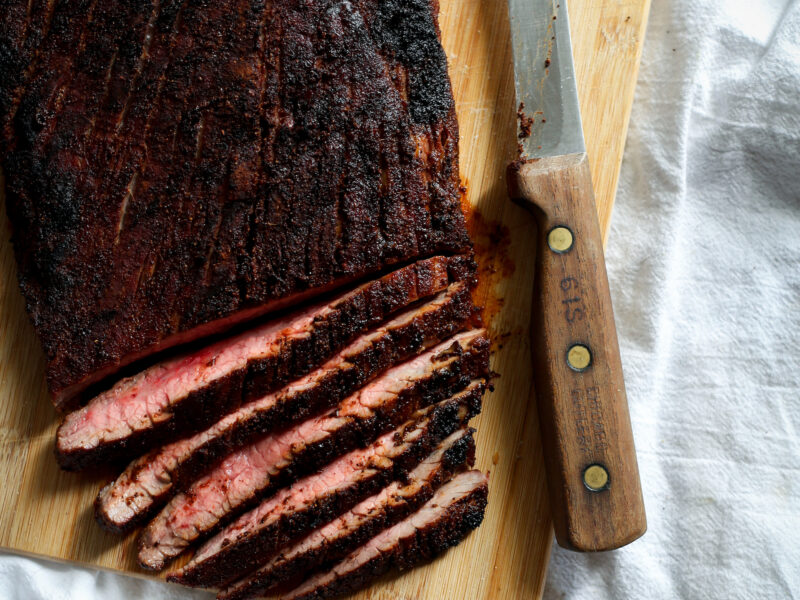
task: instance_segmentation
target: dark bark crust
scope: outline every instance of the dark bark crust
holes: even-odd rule
[[[279,558],[270,562],[268,567],[261,567],[246,579],[223,590],[218,594],[218,600],[241,600],[264,596],[272,589],[293,582],[301,581],[303,576],[326,564],[332,564],[340,560],[383,530],[396,523],[418,509],[433,496],[434,492],[455,473],[474,464],[475,444],[470,432],[447,449],[435,471],[410,494],[403,493],[358,522],[358,526],[346,531],[337,532],[336,537],[327,539],[322,543],[288,559],[283,559],[280,551],[275,555]],[[259,552],[259,560],[264,561],[270,558],[270,552]]]
[[[3,143],[2,158],[21,289],[46,354],[48,383],[57,405],[67,403],[85,387],[139,357],[196,337],[200,326],[223,327],[252,310],[265,310],[299,294],[311,295],[416,258],[470,249],[460,205],[455,111],[433,3],[428,0],[223,0],[54,0],[6,0],[0,18],[0,122]]]
[[[268,527],[264,527],[254,536],[239,540],[228,546],[218,555],[194,569],[186,569],[178,576],[171,577],[174,581],[199,587],[219,587],[248,573],[264,563],[278,549],[332,520],[357,503],[370,495],[366,489],[378,491],[373,481],[363,486],[355,486],[348,494],[331,498],[326,498],[302,511],[290,513]],[[330,560],[344,549],[350,548],[345,554],[365,542],[391,522],[396,522],[423,504],[433,494],[433,489],[426,488],[421,493],[402,506],[398,505],[388,509],[366,527],[358,531],[349,539],[337,540],[336,547],[330,548],[325,560]],[[446,452],[442,460],[444,464],[442,475],[445,481],[458,467],[466,465],[470,457],[474,460],[474,440],[471,434],[461,439]]]
[[[325,497],[324,502],[336,507],[330,518],[350,508],[365,498],[377,492],[390,482],[413,468],[430,453],[439,442],[468,423],[470,419],[480,413],[485,385],[481,383],[459,394],[432,407],[423,435],[415,441],[399,456],[394,459],[390,468],[375,471],[372,476],[363,477],[344,493],[340,491]],[[231,509],[212,529],[198,532],[196,542],[214,533],[273,492],[288,485],[297,478],[298,470],[288,469],[293,472],[280,475],[281,482],[257,493],[250,499]],[[307,464],[319,467],[344,454],[338,447],[323,444],[303,456],[313,459]],[[143,530],[139,540],[139,548],[152,545],[150,540],[163,537],[152,529],[158,524],[154,521]],[[141,564],[142,568],[151,569],[162,569],[166,565]],[[324,512],[320,504],[319,515]],[[314,470],[306,470],[303,474]]]
[[[404,570],[412,568],[434,557],[462,541],[468,533],[479,526],[483,519],[488,498],[488,487],[484,484],[462,498],[446,507],[442,507],[436,521],[421,529],[416,530],[412,538],[400,539],[389,552],[382,553],[352,570],[341,574],[326,586],[321,586],[306,594],[293,595],[291,591],[281,597],[290,600],[323,600],[361,589],[393,568]]]

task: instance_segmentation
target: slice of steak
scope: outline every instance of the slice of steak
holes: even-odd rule
[[[397,367],[344,401],[335,411],[308,420],[285,431],[268,435],[228,455],[207,474],[195,482],[184,492],[174,497],[145,530],[141,543],[144,549],[168,539],[173,551],[179,553],[181,544],[185,545],[217,527],[279,487],[325,464],[348,450],[368,443],[380,433],[403,422],[415,410],[439,401],[460,389],[473,378],[487,377],[488,367],[488,342],[481,331],[461,334],[415,359]]]
[[[394,479],[405,476],[442,440],[465,425],[478,408],[483,386],[477,383],[467,390],[430,408],[416,425],[407,423],[397,430],[384,435],[372,446],[352,452],[338,459],[319,472],[309,476],[284,489],[232,523],[203,545],[186,566],[169,576],[169,580],[196,586],[213,587],[229,582],[235,577],[257,568],[274,550],[324,524],[380,490]],[[411,461],[405,458],[408,452],[414,452]],[[398,461],[404,463],[398,470]]]
[[[95,504],[98,521],[107,529],[120,532],[130,529],[149,517],[175,493],[197,479],[223,456],[276,428],[283,428],[299,420],[333,407],[380,372],[451,335],[470,322],[474,313],[468,282],[458,281],[427,303],[409,310],[369,333],[362,336],[317,370],[282,389],[250,403],[227,415],[209,429],[158,449],[136,460],[114,481],[100,491]]]
[[[268,547],[262,546],[255,551],[269,560],[246,578],[235,582],[218,594],[218,600],[243,600],[266,595],[273,587],[285,585],[326,564],[331,564],[340,560],[383,530],[399,521],[418,509],[433,496],[434,492],[457,472],[472,465],[474,461],[474,442],[470,429],[463,429],[453,434],[441,443],[438,448],[403,479],[395,481],[375,495],[363,501],[342,515],[289,546],[280,550],[270,558]],[[272,545],[279,548],[283,539],[295,537],[295,531],[283,529],[275,537]],[[256,561],[248,560],[247,565]]]
[[[360,589],[393,568],[403,570],[411,568],[460,543],[468,533],[479,526],[483,519],[488,496],[488,477],[479,471],[474,470],[457,475],[449,482],[440,488],[422,508],[404,520],[379,534],[330,569],[313,576],[291,591],[281,596],[281,600],[322,600]]]
[[[179,0],[4,0],[0,16],[0,151],[21,290],[46,355],[48,383],[56,404],[63,407],[88,386],[137,359],[374,274],[398,264],[433,255],[467,252],[470,246],[460,205],[457,125],[444,52],[439,41],[435,0],[384,1],[380,0],[318,0],[187,2]]]
[[[160,445],[184,433],[207,427],[245,402],[255,399],[310,371],[361,334],[380,323],[396,311],[445,289],[450,281],[465,277],[469,283],[471,268],[466,259],[437,257],[418,262],[363,285],[337,299],[326,301],[201,349],[155,365],[133,377],[124,379],[80,409],[66,416],[57,433],[56,456],[62,468],[73,470],[139,454],[156,444]]]

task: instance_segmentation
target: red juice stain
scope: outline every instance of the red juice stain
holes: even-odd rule
[[[510,253],[511,238],[509,228],[498,221],[486,218],[482,213],[471,205],[466,198],[466,194],[462,194],[462,209],[465,215],[468,230],[474,245],[476,262],[478,266],[478,284],[473,294],[476,304],[482,307],[482,316],[484,324],[491,330],[493,318],[499,313],[503,306],[505,300],[496,292],[497,284],[507,278],[512,276],[515,270],[515,264]]]

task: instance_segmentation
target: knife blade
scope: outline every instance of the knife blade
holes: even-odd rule
[[[508,0],[509,10],[517,104],[524,106],[519,112],[531,119],[530,134],[523,132],[525,117],[517,118],[518,137],[522,146],[522,156],[529,158],[585,153],[585,149],[573,63],[567,7],[551,0]]]
[[[508,166],[507,180],[510,199],[534,212],[539,231],[531,323],[531,341],[534,382],[554,528],[559,545],[579,552],[615,549],[640,537],[647,527],[599,226],[583,136],[571,48],[566,0],[508,0],[517,104],[519,158]]]

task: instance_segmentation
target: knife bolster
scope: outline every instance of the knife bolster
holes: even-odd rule
[[[575,195],[584,196],[588,195],[594,205],[591,177],[586,153],[578,153],[559,156],[530,159],[519,159],[511,163],[508,168],[507,179],[509,196],[513,201],[534,213],[538,220],[560,213],[564,208],[560,205]]]

